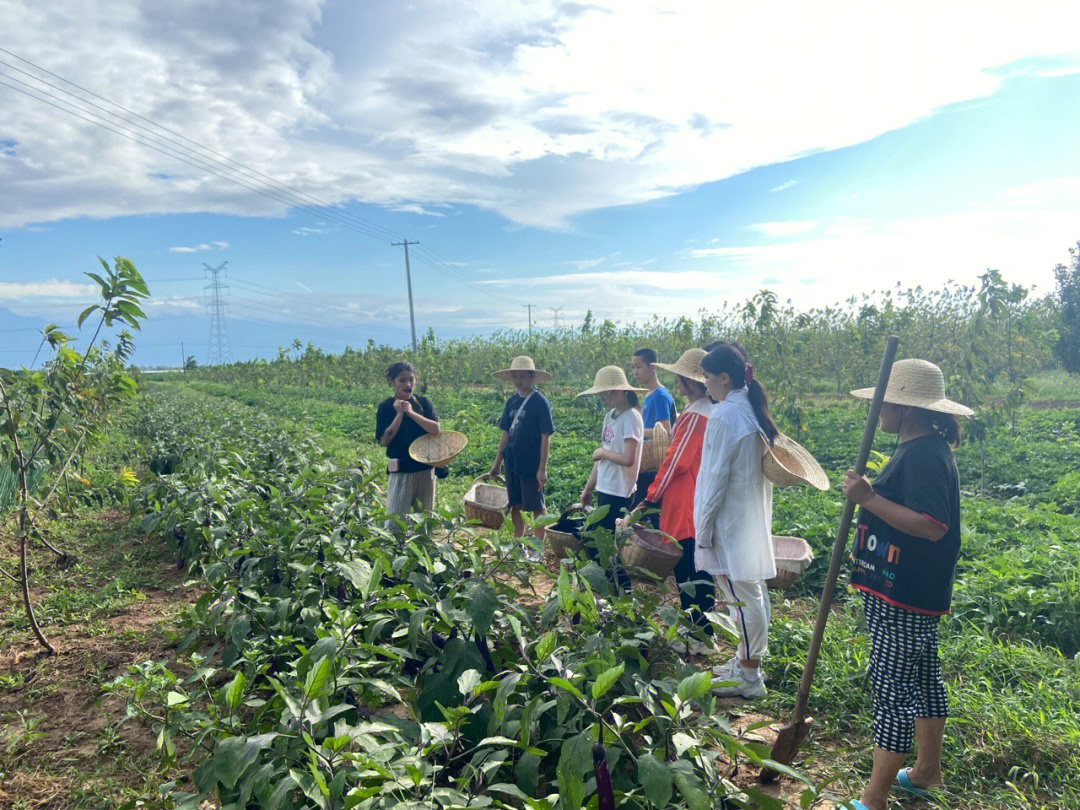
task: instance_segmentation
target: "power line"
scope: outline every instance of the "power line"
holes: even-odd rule
[[[97,122],[2,81],[8,87],[69,114],[225,180],[232,182],[288,206],[311,210],[341,226],[374,238],[383,239],[389,236],[405,239],[404,235],[345,210],[339,205],[330,203],[293,187],[245,165],[48,70],[6,49],[0,48],[2,52],[33,68],[181,139],[203,151],[223,159],[210,157],[123,116],[2,60],[0,64],[114,118],[146,132],[154,141],[147,143],[145,135],[122,126],[119,130],[112,126],[113,122],[84,107],[73,104],[53,94],[4,73],[0,75],[37,93],[43,94],[79,111],[101,119]],[[516,300],[488,288],[472,278],[470,274],[444,259],[429,248],[421,248],[424,255],[420,260],[487,295],[517,304]],[[254,186],[252,182],[271,186],[271,191]],[[183,154],[177,154],[176,149],[183,150]],[[174,145],[167,147],[162,141]]]

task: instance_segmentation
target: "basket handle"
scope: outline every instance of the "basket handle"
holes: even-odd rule
[[[483,473],[473,481],[473,486],[484,481],[494,481],[505,484],[505,479],[500,475],[493,476],[487,473]]]

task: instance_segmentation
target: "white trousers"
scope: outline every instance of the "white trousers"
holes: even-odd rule
[[[767,651],[768,633],[771,617],[771,603],[765,581],[735,581],[724,575],[714,576],[717,588],[717,599],[726,603],[730,614],[740,638],[738,649],[738,657],[743,660],[761,659]]]
[[[436,483],[433,468],[413,473],[389,473],[387,480],[387,512],[401,515],[413,513],[417,508],[417,503],[421,511],[433,511]]]

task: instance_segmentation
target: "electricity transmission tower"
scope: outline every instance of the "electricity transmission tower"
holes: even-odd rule
[[[208,365],[223,365],[231,362],[231,350],[223,312],[229,307],[222,301],[222,292],[229,289],[227,285],[221,283],[220,277],[225,271],[226,261],[217,267],[211,267],[204,262],[204,267],[211,280],[205,288],[210,298],[211,316],[211,323],[208,347]]]
[[[558,331],[558,314],[565,306],[561,306],[557,308],[553,307],[548,308],[553,312],[554,324],[554,330]]]

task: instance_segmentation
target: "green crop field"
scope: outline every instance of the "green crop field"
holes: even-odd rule
[[[440,484],[434,513],[386,522],[383,451],[374,440],[375,405],[389,393],[377,377],[391,350],[378,347],[332,356],[310,349],[295,356],[142,380],[122,374],[123,353],[76,355],[55,338],[57,358],[44,372],[3,372],[7,435],[14,439],[0,482],[6,514],[0,557],[0,808],[201,808],[599,807],[593,756],[601,742],[618,806],[628,808],[828,808],[858,794],[869,772],[871,749],[867,641],[851,591],[839,587],[810,701],[815,720],[811,737],[779,784],[761,789],[754,779],[779,722],[790,714],[843,501],[837,484],[854,458],[866,410],[842,392],[871,376],[882,335],[895,330],[914,347],[951,359],[948,384],[979,409],[956,456],[961,471],[963,540],[952,614],[942,622],[941,656],[953,715],[946,728],[942,808],[1061,808],[1080,807],[1080,385],[1054,362],[1047,307],[994,287],[990,277],[979,297],[919,294],[881,309],[801,316],[764,299],[732,321],[658,323],[637,333],[600,324],[522,345],[517,335],[450,344],[426,342],[415,361],[444,427],[463,431],[471,441]],[[612,593],[605,570],[620,538],[599,536],[600,561],[529,562],[508,528],[484,530],[463,520],[462,495],[493,460],[505,389],[488,384],[490,369],[526,347],[559,363],[563,375],[547,390],[555,416],[547,495],[552,512],[575,502],[588,473],[603,414],[596,399],[573,396],[592,368],[648,338],[670,353],[730,327],[753,352],[782,424],[827,468],[833,489],[777,491],[774,531],[807,538],[817,558],[788,591],[774,593],[766,698],[752,703],[713,697],[709,659],[689,656],[678,632],[688,626],[671,583],[640,582],[627,594]],[[877,464],[892,452],[896,438],[878,433]],[[73,405],[52,419],[48,409],[74,392]],[[926,314],[931,304],[952,313],[947,323]],[[45,449],[39,460],[27,459],[36,436]]]

